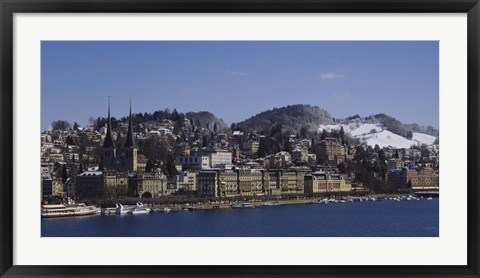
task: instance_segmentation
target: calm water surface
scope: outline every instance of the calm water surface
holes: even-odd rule
[[[439,199],[425,200],[396,202],[387,200],[377,201],[317,205],[313,204],[272,206],[265,206],[253,209],[238,209],[195,211],[187,211],[164,213],[154,213],[142,215],[103,215],[67,218],[49,219],[42,219],[41,237],[439,237]]]

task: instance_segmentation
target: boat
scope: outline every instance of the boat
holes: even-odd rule
[[[146,214],[151,212],[151,209],[147,207],[143,204],[141,202],[137,202],[137,203],[131,210],[126,213],[131,214]]]
[[[281,205],[276,201],[274,202],[265,202],[264,205],[267,206],[276,206]]]
[[[427,200],[432,200],[433,198],[432,197],[428,197],[428,198],[425,199]]]
[[[41,217],[44,218],[66,217],[73,216],[82,216],[100,214],[102,209],[95,206],[88,206],[83,203],[78,204],[62,204],[42,205],[41,210]]]
[[[115,215],[116,213],[116,208],[103,208],[101,211],[102,215]]]
[[[133,208],[133,206],[129,206],[125,205],[125,206],[121,204],[116,204],[116,211],[115,209],[116,214],[122,215],[123,214],[128,214]]]
[[[170,209],[171,208],[165,207],[163,211],[166,213],[170,212],[172,210]]]
[[[252,204],[245,202],[241,203],[242,204],[238,203],[233,203],[231,206],[231,208],[235,209],[244,208],[254,208],[254,206]]]
[[[313,202],[313,204],[328,204],[330,201],[330,199],[326,198],[324,199],[318,200]]]

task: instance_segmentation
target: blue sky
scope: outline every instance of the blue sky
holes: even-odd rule
[[[90,117],[106,117],[108,96],[111,96],[111,116],[119,117],[128,115],[129,101],[132,97],[132,112],[137,113],[176,108],[179,112],[200,111],[210,111],[227,123],[238,122],[265,110],[292,104],[306,104],[315,105],[327,110],[337,119],[357,114],[364,116],[381,113],[392,116],[404,123],[414,123],[439,127],[439,109],[438,42],[428,41],[369,42],[275,41],[207,41],[109,42],[75,41],[69,42],[43,41],[41,49],[41,126],[43,131],[55,120],[66,120],[72,123],[76,121],[82,126],[87,125]]]

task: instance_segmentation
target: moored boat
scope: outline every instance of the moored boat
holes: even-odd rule
[[[99,214],[101,213],[101,209],[94,206],[88,206],[83,203],[78,204],[70,204],[66,205],[64,204],[42,205],[41,210],[41,217],[44,218],[66,217],[73,216],[82,216]]]
[[[116,204],[116,211],[115,209],[116,214],[122,215],[123,214],[128,214],[133,208],[133,206],[129,206],[120,204]]]
[[[151,209],[147,207],[142,203],[140,202],[136,202],[138,203],[134,206],[132,208],[129,212],[126,213],[130,214],[146,214],[151,212]]]

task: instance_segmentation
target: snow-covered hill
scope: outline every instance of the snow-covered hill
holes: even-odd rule
[[[321,133],[324,129],[329,132],[333,130],[339,130],[342,126],[345,133],[349,134],[353,137],[357,138],[371,146],[379,145],[379,147],[387,147],[389,146],[397,148],[410,148],[410,146],[415,145],[424,144],[429,145],[433,144],[436,138],[426,134],[413,132],[412,140],[410,140],[384,129],[381,124],[354,122],[347,124],[321,125],[320,124],[318,132]]]

